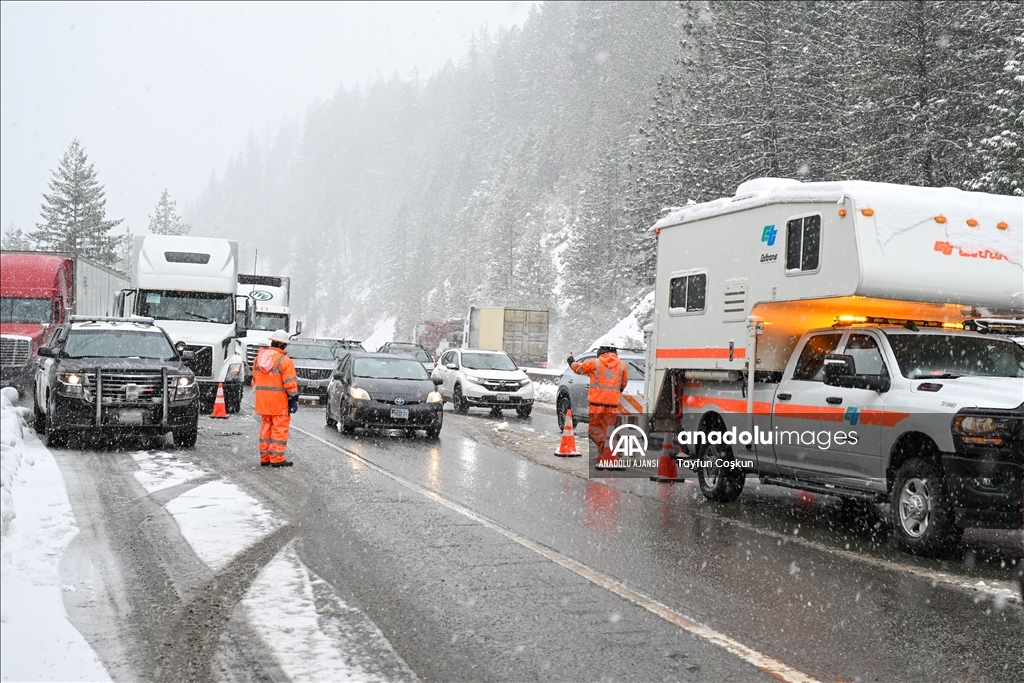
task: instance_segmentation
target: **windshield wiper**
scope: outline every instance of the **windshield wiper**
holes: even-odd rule
[[[190,311],[183,311],[183,314],[191,316],[195,319],[213,323],[219,322],[215,319],[200,315]]]

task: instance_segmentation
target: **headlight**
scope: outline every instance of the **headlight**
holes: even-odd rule
[[[443,404],[443,398],[439,392],[434,391],[429,393],[426,402],[429,404]]]
[[[355,400],[360,401],[366,401],[370,400],[369,394],[363,389],[355,387],[350,387],[348,392],[350,397]]]
[[[198,386],[193,377],[187,376],[178,376],[173,383],[174,388],[171,396],[176,400],[189,400],[195,398],[198,394]]]
[[[981,445],[1002,446],[1006,439],[1012,439],[1019,419],[1013,418],[1003,418],[979,416],[961,415],[955,418],[952,424],[952,431],[954,435],[960,438],[963,443],[971,445]]]
[[[81,374],[75,373],[60,373],[57,375],[58,383],[57,390],[60,395],[72,397],[79,397],[83,396],[83,378]]]
[[[532,382],[533,381],[528,378],[527,378],[520,381],[520,386],[523,387],[529,386]]]
[[[483,380],[474,376],[469,375],[465,375],[465,380],[469,383],[480,385],[483,383]]]
[[[242,363],[233,363],[228,366],[225,378],[225,381],[240,381],[242,374]]]

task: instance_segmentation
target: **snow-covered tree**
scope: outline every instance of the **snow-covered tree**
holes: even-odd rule
[[[76,137],[65,151],[57,170],[53,172],[49,185],[50,192],[43,194],[44,202],[41,207],[41,216],[44,222],[36,224],[36,230],[29,235],[39,248],[52,251],[73,252],[87,256],[103,263],[112,264],[117,260],[117,248],[120,238],[110,235],[111,230],[124,220],[106,220],[105,191],[97,180],[96,172],[79,141]]]
[[[176,210],[176,202],[170,198],[168,190],[164,189],[155,208],[155,215],[149,216],[149,229],[151,233],[165,235],[186,235],[191,230],[191,226],[183,222]]]
[[[12,251],[23,251],[32,249],[32,241],[25,235],[21,229],[16,227],[13,222],[2,232],[2,240],[0,240],[0,249]]]

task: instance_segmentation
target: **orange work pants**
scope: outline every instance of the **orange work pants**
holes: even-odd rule
[[[616,425],[618,410],[596,411],[592,406],[589,417],[588,436],[598,449],[598,459],[610,459],[612,454],[609,445],[610,436]]]
[[[290,423],[290,414],[286,413],[282,415],[263,415],[259,438],[260,460],[264,463],[278,463],[286,461],[285,452],[287,445]]]

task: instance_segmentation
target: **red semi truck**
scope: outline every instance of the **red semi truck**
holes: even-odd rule
[[[46,345],[54,328],[67,321],[70,315],[111,315],[113,302],[117,293],[129,285],[127,276],[109,267],[74,254],[37,252],[1,252],[0,257],[0,373],[3,385],[30,386],[35,366],[34,360],[39,348]]]

